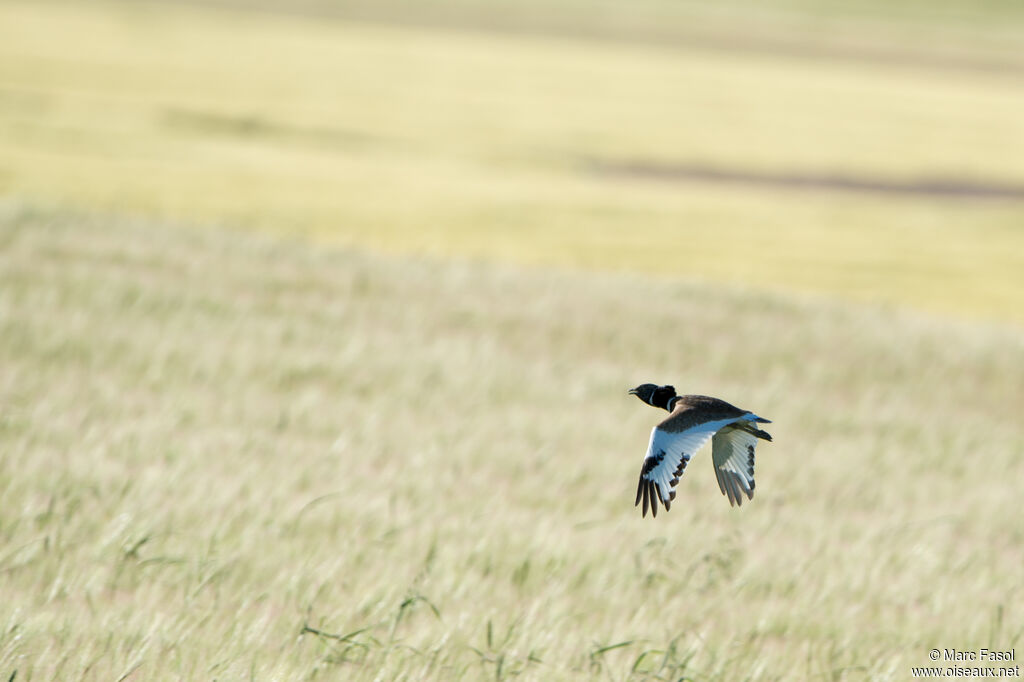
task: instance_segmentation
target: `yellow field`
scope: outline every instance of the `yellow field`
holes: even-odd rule
[[[0,677],[21,680],[275,679],[414,680],[903,680],[937,647],[1021,649],[1024,547],[1018,510],[1024,446],[1021,421],[1024,349],[1020,334],[887,313],[612,275],[574,274],[388,259],[238,234],[8,209],[0,219]],[[632,500],[655,411],[625,394],[636,382],[671,379],[681,390],[713,393],[770,417],[775,441],[759,449],[757,496],[737,510],[718,492],[707,451],[694,457],[670,512],[642,519]]]
[[[723,682],[905,680],[938,650],[1016,650],[1016,661],[977,664],[1017,667],[1024,650],[1024,545],[1019,500],[1024,471],[1024,12],[1005,0],[667,2],[408,0],[210,0],[246,10],[197,3],[0,1],[0,682],[56,680],[690,680]],[[670,512],[644,520],[632,503],[648,435],[660,414],[625,393],[647,380],[718,396],[770,418],[774,441],[758,448],[756,498],[735,510],[719,492],[707,451],[693,457]]]
[[[696,182],[662,182],[594,172],[592,162],[661,162],[765,173],[836,174],[892,182],[949,177],[1024,186],[1024,83],[1011,52],[981,53],[1014,69],[984,70],[740,50],[648,47],[634,43],[381,25],[160,4],[44,3],[3,2],[0,13],[0,192],[33,202],[259,228],[394,251],[644,272],[905,304],[935,311],[1024,322],[1024,201],[749,188]],[[920,48],[944,49],[955,63],[967,48],[954,41]]]

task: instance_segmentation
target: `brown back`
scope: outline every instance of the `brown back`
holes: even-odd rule
[[[671,415],[661,422],[657,427],[664,431],[672,433],[684,431],[694,426],[707,422],[728,419],[737,419],[748,412],[719,399],[707,396],[697,395],[684,395],[677,398]]]

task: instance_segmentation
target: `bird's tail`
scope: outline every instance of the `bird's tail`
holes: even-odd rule
[[[773,440],[770,434],[756,427],[753,422],[749,421],[734,424],[738,428],[756,437],[770,442]],[[756,421],[767,422],[769,420],[760,419],[760,418]]]

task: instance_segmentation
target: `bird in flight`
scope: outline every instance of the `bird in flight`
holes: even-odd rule
[[[669,510],[676,493],[674,489],[692,456],[708,439],[712,439],[712,460],[721,492],[728,497],[731,505],[742,505],[743,494],[752,499],[754,491],[754,464],[756,439],[773,440],[770,435],[757,427],[757,423],[770,423],[770,421],[716,398],[699,395],[677,395],[674,387],[667,385],[643,384],[628,391],[651,406],[664,409],[671,414],[654,427],[641,471],[635,505],[643,504],[642,512],[645,517],[650,504],[653,515],[657,515],[659,500]]]

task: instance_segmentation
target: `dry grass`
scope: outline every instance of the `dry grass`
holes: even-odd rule
[[[8,204],[0,218],[0,678],[69,679],[640,679],[905,679],[932,647],[1021,647],[1024,547],[1018,500],[1024,468],[1024,347],[1018,330],[959,325],[893,312],[634,277],[392,259],[240,234],[18,209]],[[719,493],[705,452],[690,467],[672,512],[643,520],[631,503],[653,412],[624,392],[643,380],[672,380],[681,390],[714,393],[772,418],[775,441],[760,452],[758,496],[742,509],[731,509]]]
[[[1,2],[0,7],[0,193],[34,201],[191,221],[224,222],[397,252],[649,272],[911,305],[947,313],[1024,322],[1024,243],[1020,203],[792,192],[697,183],[650,183],[591,172],[587,159],[681,163],[760,172],[852,175],[886,180],[955,177],[981,182],[1024,184],[1024,99],[1019,69],[987,71],[773,52],[665,46],[385,25],[152,3]],[[957,56],[960,44],[953,38],[929,41],[926,48]],[[1010,12],[1004,30],[1021,30]]]

